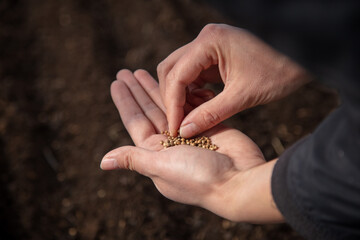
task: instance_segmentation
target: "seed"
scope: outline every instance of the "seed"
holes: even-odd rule
[[[163,141],[160,141],[160,144],[164,146],[164,148],[166,148],[179,145],[187,145],[199,147],[204,149],[208,149],[214,151],[218,149],[218,147],[212,143],[210,138],[205,136],[187,139],[180,136],[179,135],[175,136],[171,136],[169,132],[169,131],[166,130],[161,132],[163,135],[167,136],[167,140]]]

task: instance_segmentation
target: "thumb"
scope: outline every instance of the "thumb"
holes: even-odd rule
[[[233,99],[230,95],[226,93],[228,91],[223,91],[218,95],[210,100],[204,103],[197,107],[188,114],[185,118],[181,124],[180,129],[180,135],[185,138],[188,138],[200,133],[218,124],[222,121],[228,118],[233,115],[237,112],[237,107]]]
[[[106,154],[103,158],[100,167],[103,170],[126,169],[134,171],[146,176],[150,176],[154,174],[156,164],[153,163],[157,159],[156,152],[147,150],[139,147],[128,146],[124,146],[113,150]]]

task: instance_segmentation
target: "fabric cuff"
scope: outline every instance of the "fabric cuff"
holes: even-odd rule
[[[289,182],[288,169],[290,160],[296,160],[291,158],[296,150],[307,141],[309,140],[310,136],[309,136],[302,139],[296,143],[282,154],[275,165],[274,168],[271,181],[271,188],[274,201],[279,210],[282,214],[286,220],[288,224],[292,226],[297,232],[307,239],[328,239],[326,240],[333,239],[318,228],[318,224],[307,216],[306,214],[299,205],[298,199],[295,199],[292,193],[297,189],[291,190],[291,186],[289,186]]]

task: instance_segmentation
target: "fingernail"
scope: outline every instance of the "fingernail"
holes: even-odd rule
[[[100,165],[100,168],[103,170],[111,170],[116,168],[116,160],[114,159],[104,158],[106,159],[103,159]]]
[[[199,127],[194,123],[190,123],[180,127],[180,136],[181,136],[185,138],[191,137],[192,136],[198,132],[199,131]]]

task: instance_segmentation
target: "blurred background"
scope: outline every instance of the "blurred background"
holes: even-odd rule
[[[207,23],[220,22],[246,27],[260,35],[267,32],[254,22],[248,22],[251,17],[235,20],[202,1],[136,0],[75,1],[71,0],[54,1],[38,0],[29,1],[11,0],[0,0],[0,225],[1,239],[217,239],[303,239],[286,224],[268,225],[257,225],[230,222],[202,209],[172,202],[159,194],[150,180],[133,172],[122,171],[102,172],[99,167],[102,156],[111,149],[132,143],[120,120],[110,97],[109,87],[119,69],[126,68],[133,70],[140,68],[147,69],[156,79],[156,65],[174,50],[192,40]],[[257,143],[268,160],[277,156],[298,139],[310,133],[316,126],[337,104],[337,97],[333,92],[315,83],[311,83],[285,99],[245,111],[229,119],[226,123],[241,130]]]

